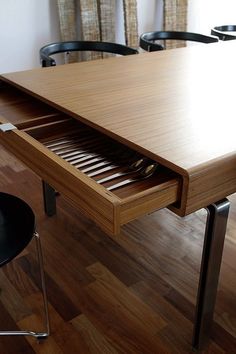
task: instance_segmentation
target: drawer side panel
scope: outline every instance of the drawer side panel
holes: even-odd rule
[[[234,154],[223,157],[225,158],[213,161],[207,165],[200,168],[190,175],[189,182],[189,187],[187,195],[185,214],[189,214],[199,209],[217,201],[235,192],[236,178],[236,158]]]

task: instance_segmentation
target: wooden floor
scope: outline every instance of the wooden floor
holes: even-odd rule
[[[48,294],[50,305],[51,335],[47,340],[40,344],[30,337],[0,337],[0,354],[21,354],[40,353],[46,354],[79,353],[85,354],[146,353],[191,353],[191,341],[195,303],[206,214],[204,210],[184,218],[177,217],[168,210],[162,210],[133,222],[123,228],[120,237],[115,242],[89,221],[72,208],[62,196],[58,197],[58,212],[56,217],[49,218],[44,215],[42,202],[41,181],[31,172],[1,148],[0,153],[0,190],[20,196],[31,205],[37,215],[37,223],[43,246]],[[42,306],[36,260],[35,246],[33,242],[25,253],[0,270],[0,329],[42,329]],[[231,209],[225,246],[211,343],[205,353],[236,353],[236,195],[230,197]]]

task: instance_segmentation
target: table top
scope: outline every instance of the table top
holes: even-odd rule
[[[231,41],[156,52],[72,64],[1,75],[2,80],[8,81],[47,102],[71,114],[75,117],[171,168],[186,177],[186,199],[190,188],[187,181],[196,178],[191,191],[193,195],[199,183],[195,176],[204,174],[210,168],[207,179],[199,182],[211,185],[214,175],[217,180],[216,186],[220,192],[221,186],[225,182],[224,192],[215,194],[217,198],[236,191],[236,110],[234,85],[236,81],[236,41]],[[224,170],[229,179],[224,181]],[[211,201],[210,196],[205,202]],[[200,193],[206,194],[206,189]]]
[[[86,62],[3,75],[3,77],[33,92],[44,99],[48,100],[80,117],[88,123],[101,129],[115,136],[120,140],[133,144],[157,157],[165,160],[189,172],[200,164],[206,163],[210,160],[219,158],[226,154],[236,154],[236,148],[236,110],[234,85],[236,81],[236,70],[235,66],[236,52],[236,42],[206,45],[151,53],[144,53],[139,55]]]

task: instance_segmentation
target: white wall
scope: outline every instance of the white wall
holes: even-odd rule
[[[236,25],[236,0],[189,0],[188,17],[188,30],[194,32],[198,32],[209,35],[212,27],[217,26],[223,25],[230,24]]]
[[[162,8],[163,6],[163,0],[139,0],[137,1],[138,21],[138,28],[139,34],[145,32],[157,30],[161,30],[162,28],[163,12]]]
[[[39,48],[45,44],[50,42],[59,40],[59,28],[56,4],[56,0],[0,0],[0,46],[1,50],[0,61],[0,73],[28,69],[39,66]]]
[[[39,60],[39,48],[48,43],[60,40],[59,33],[59,24],[57,10],[57,4],[56,0],[0,0],[0,46],[1,50],[0,61],[0,73],[31,69],[40,65]],[[161,24],[162,13],[161,6],[162,0],[138,0],[139,33],[153,30],[161,28]],[[122,0],[113,0],[117,1],[118,17],[118,23],[117,42],[124,43],[124,35],[122,29]]]

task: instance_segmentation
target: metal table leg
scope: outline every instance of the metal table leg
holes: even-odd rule
[[[192,345],[194,349],[201,350],[210,338],[210,333],[212,325],[215,304],[220,270],[223,250],[228,215],[230,203],[227,199],[224,199],[205,208],[208,212],[202,258],[200,276],[197,299],[196,311]]]
[[[42,181],[43,191],[44,208],[45,212],[48,216],[52,216],[56,214],[56,193],[53,187],[52,187],[44,181]]]

